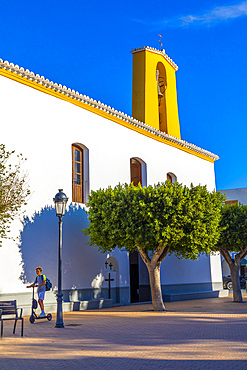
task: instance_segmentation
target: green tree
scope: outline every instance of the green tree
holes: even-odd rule
[[[10,230],[10,224],[13,219],[20,215],[22,205],[26,204],[26,199],[30,192],[27,185],[27,180],[26,175],[21,173],[21,166],[24,160],[25,160],[21,154],[17,156],[18,163],[14,165],[9,162],[13,157],[14,151],[9,152],[5,150],[5,145],[0,144],[0,247],[2,242],[1,239],[8,237],[8,233]]]
[[[216,243],[219,235],[218,227],[224,195],[217,192],[209,193],[204,185],[189,188],[178,183],[171,184],[168,180],[165,184],[145,187],[130,185],[119,185],[112,189],[111,187],[92,192],[89,198],[89,226],[82,231],[90,237],[89,245],[98,246],[100,251],[105,252],[113,251],[116,247],[131,252],[137,250],[147,267],[149,274],[153,308],[157,311],[164,310],[160,281],[160,265],[169,253],[173,253],[180,258],[197,259],[200,253],[210,253],[210,246]]]
[[[242,302],[242,297],[240,283],[240,264],[247,254],[247,206],[239,204],[235,204],[231,205],[225,205],[222,209],[222,217],[220,223],[221,234],[217,244],[215,250],[219,250],[222,255],[229,266],[231,274],[233,289],[233,298],[234,302]],[[237,252],[232,259],[230,252]]]

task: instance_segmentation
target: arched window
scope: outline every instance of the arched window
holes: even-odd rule
[[[177,181],[177,177],[172,173],[171,172],[167,173],[167,181],[168,179],[171,183],[175,183],[173,182]]]
[[[141,159],[136,157],[130,159],[130,167],[131,181],[136,187],[139,183],[143,186],[147,186],[147,174],[146,163]]]
[[[131,178],[131,182],[133,182],[134,186],[137,186],[140,182],[142,186],[142,179],[141,162],[134,158],[131,158],[130,161]]]
[[[79,203],[87,203],[87,199],[89,192],[89,159],[88,150],[85,146],[81,144],[76,143],[72,145],[72,201]]]

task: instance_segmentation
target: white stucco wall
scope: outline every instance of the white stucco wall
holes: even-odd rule
[[[210,262],[211,280],[213,282],[221,282],[222,278],[222,272],[221,261],[221,257],[220,253],[216,252],[217,253],[211,253],[210,257]]]
[[[8,150],[15,149],[17,153],[21,153],[28,159],[24,167],[28,174],[31,196],[25,209],[30,220],[25,226],[22,236],[21,249],[26,259],[32,254],[27,270],[29,280],[33,272],[29,269],[43,263],[54,276],[48,276],[56,281],[55,272],[57,229],[57,221],[54,209],[44,209],[45,206],[53,207],[53,198],[59,188],[63,189],[71,201],[72,197],[71,174],[72,170],[71,159],[71,143],[83,143],[89,150],[89,167],[90,189],[94,190],[130,181],[130,157],[139,157],[146,163],[147,185],[165,181],[167,172],[175,173],[178,181],[188,185],[207,184],[209,190],[215,189],[214,164],[175,148],[156,141],[104,118],[56,98],[0,76],[0,97],[1,107],[0,112],[1,140]],[[106,256],[96,253],[95,249],[86,245],[86,239],[80,232],[85,219],[82,210],[76,221],[73,214],[64,217],[64,272],[63,285],[66,290],[73,286],[86,288],[91,286],[92,282],[103,270]],[[187,270],[186,281],[211,281],[210,263],[207,257],[200,258],[198,262],[176,260],[175,257],[169,257],[169,262],[162,275],[162,281],[170,284],[184,281],[183,269]],[[21,255],[15,242],[6,242],[0,251],[0,291],[21,289],[19,284],[10,283],[7,289],[4,281],[7,276],[11,276],[10,281],[14,281],[21,270]],[[120,284],[126,287],[129,283],[128,258],[126,253],[115,251],[114,255],[118,260],[120,268]],[[13,235],[17,235],[23,227],[19,221],[12,228]],[[42,223],[37,227],[30,221],[36,211],[35,223]],[[168,272],[176,269],[176,274]],[[40,217],[36,216],[40,211]],[[11,249],[7,244],[11,243]]]
[[[240,204],[247,205],[247,188],[237,188],[235,189],[230,189],[222,190],[222,193],[226,195],[228,201],[229,200],[238,200]]]

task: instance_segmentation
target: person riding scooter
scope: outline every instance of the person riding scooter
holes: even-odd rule
[[[37,289],[38,297],[38,302],[41,310],[41,314],[39,315],[40,319],[41,317],[45,317],[44,304],[44,300],[46,289],[46,279],[45,275],[42,274],[42,267],[38,266],[35,270],[37,275],[34,283],[26,287],[28,288],[35,287],[39,288]]]

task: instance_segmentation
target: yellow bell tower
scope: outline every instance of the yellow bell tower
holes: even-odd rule
[[[132,116],[150,126],[168,134],[171,136],[181,139],[179,122],[177,101],[176,78],[175,73],[179,67],[171,60],[165,52],[165,50],[159,50],[148,47],[141,48],[132,50],[133,58],[133,80],[132,103]]]

